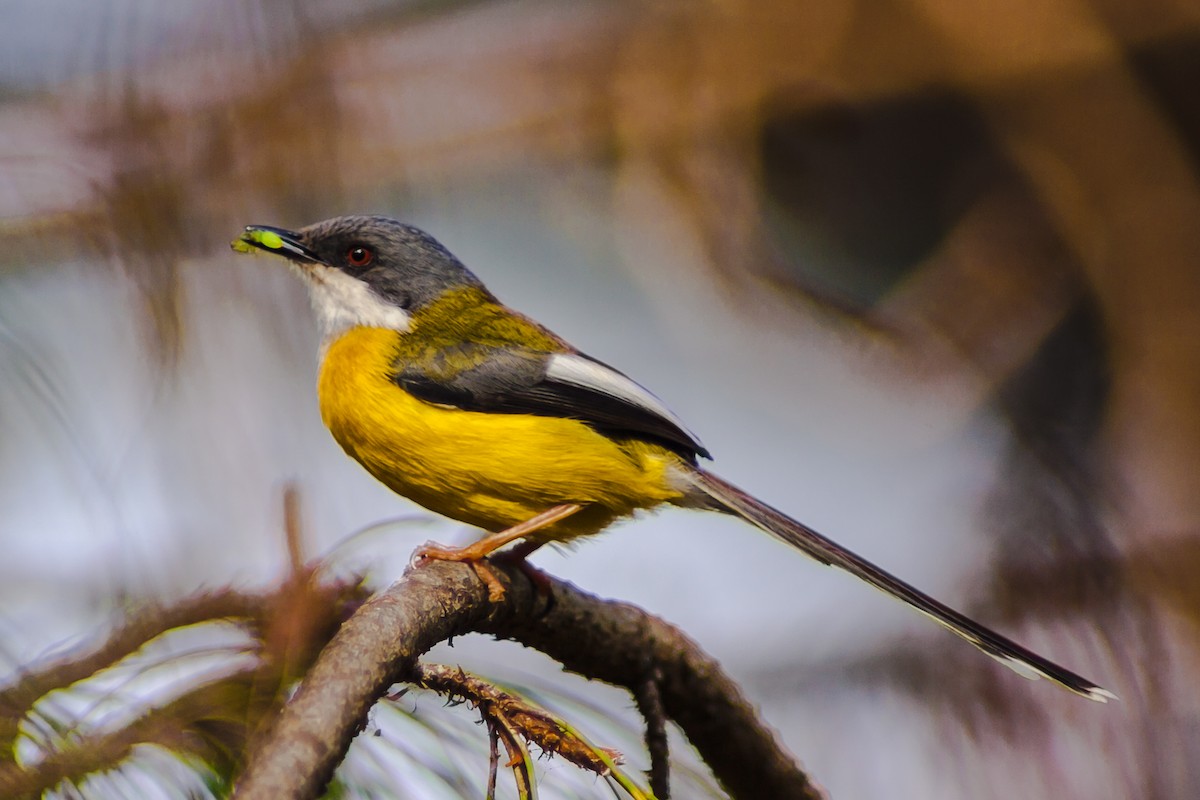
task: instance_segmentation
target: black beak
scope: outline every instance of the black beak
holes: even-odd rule
[[[239,238],[231,243],[231,248],[238,252],[249,253],[257,249],[283,256],[292,260],[307,263],[320,263],[318,256],[302,242],[299,235],[291,231],[275,227],[254,225],[247,226]]]

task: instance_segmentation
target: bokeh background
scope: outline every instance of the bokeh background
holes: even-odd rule
[[[169,3],[0,0],[0,627],[8,681],[42,657],[105,631],[133,598],[179,598],[210,586],[268,587],[286,571],[280,492],[288,480],[299,488],[307,550],[386,583],[422,540],[465,541],[470,533],[437,521],[376,524],[420,513],[346,460],[320,424],[315,401],[316,337],[302,288],[276,261],[233,256],[227,245],[245,223],[297,226],[345,212],[387,213],[430,230],[511,304],[648,386],[685,418],[716,456],[715,470],[914,583],[1115,691],[1122,700],[1104,707],[1013,675],[923,619],[731,520],[676,510],[630,522],[568,553],[539,552],[536,563],[599,594],[630,600],[681,625],[724,662],[793,751],[835,798],[1185,798],[1200,795],[1197,639],[1200,496],[1200,8],[1184,0],[909,0],[798,2],[226,0]],[[560,679],[546,660],[482,639],[439,654],[483,671],[551,685]],[[629,699],[577,682],[565,691],[627,716]]]

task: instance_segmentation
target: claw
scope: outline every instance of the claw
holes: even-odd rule
[[[563,504],[555,507],[513,527],[487,536],[472,544],[462,547],[450,547],[429,542],[417,548],[410,559],[410,566],[417,567],[422,561],[433,560],[454,561],[468,563],[488,588],[491,602],[498,602],[504,598],[505,589],[496,575],[485,562],[486,558],[497,549],[573,514],[581,509],[580,504]],[[520,559],[536,548],[536,544],[531,546],[527,544],[518,547]]]

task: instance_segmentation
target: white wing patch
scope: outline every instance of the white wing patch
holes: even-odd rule
[[[699,445],[699,440],[661,400],[631,379],[599,362],[574,354],[554,354],[549,359],[545,375],[551,380],[599,392],[632,405],[662,418],[678,428]]]

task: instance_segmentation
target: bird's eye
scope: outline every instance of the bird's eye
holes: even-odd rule
[[[374,253],[372,249],[361,245],[357,245],[349,248],[346,253],[346,259],[349,265],[358,268],[364,267],[370,264],[374,259]]]

